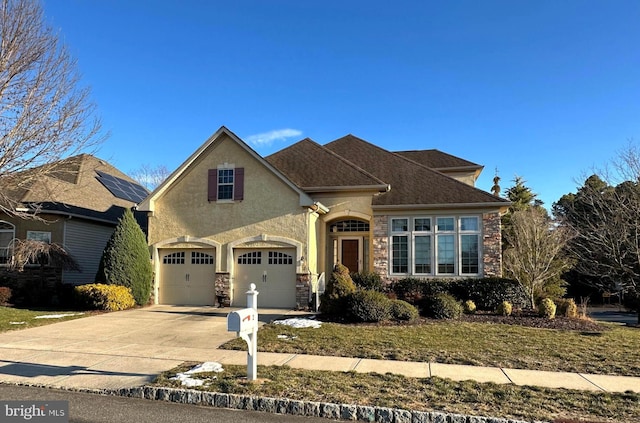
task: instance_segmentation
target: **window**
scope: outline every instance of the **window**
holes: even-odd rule
[[[273,265],[271,264],[282,265],[289,265],[293,264],[293,259],[291,255],[285,253],[274,251],[269,251],[268,256],[268,264]]]
[[[343,220],[331,224],[330,228],[330,232],[369,232],[369,223],[365,221],[357,220]]]
[[[27,240],[32,240],[39,241],[45,243],[51,243],[51,232],[37,231],[27,231]]]
[[[249,252],[238,256],[238,264],[261,264],[261,259],[262,253],[259,251],[252,251],[254,252]]]
[[[163,264],[185,264],[185,253],[186,252],[182,251],[181,252],[177,252],[166,255],[163,258]]]
[[[210,169],[208,176],[208,201],[215,201],[226,202],[239,201],[243,200],[244,194],[244,168],[237,168],[232,165],[226,164],[220,166],[216,169]]]
[[[214,258],[212,255],[200,252],[193,252],[192,250],[191,255],[191,264],[198,264],[209,265],[214,264]]]
[[[9,222],[0,221],[0,265],[10,263],[13,255],[13,241],[15,237],[15,226]]]
[[[421,216],[410,218],[390,218],[390,274],[415,275],[449,276],[458,275],[477,275],[481,272],[480,259],[481,232],[479,216],[440,216],[426,217]]]

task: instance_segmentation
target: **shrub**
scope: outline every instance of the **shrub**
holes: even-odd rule
[[[130,210],[126,209],[104,250],[96,277],[96,281],[108,284],[119,285],[130,288],[137,305],[144,305],[149,302],[151,291],[152,269],[149,252],[145,236]]]
[[[129,288],[117,285],[95,284],[88,284],[74,287],[75,296],[79,306],[83,308],[110,311],[124,310],[134,307],[136,303]]]
[[[503,278],[484,278],[480,279],[466,279],[458,282],[456,286],[460,293],[456,295],[459,299],[466,298],[473,300],[479,310],[490,311],[494,311],[503,301],[507,301],[517,308],[524,308],[529,304],[529,300],[526,294],[518,283],[514,280]],[[462,297],[457,295],[463,295]]]
[[[503,302],[499,304],[496,310],[496,313],[503,316],[510,316],[512,313],[513,307],[511,303],[507,301],[503,301]]]
[[[462,313],[462,306],[454,297],[449,294],[444,293],[440,293],[426,299],[424,312],[425,312],[427,316],[437,319],[456,319],[460,317]]]
[[[554,302],[548,298],[544,298],[546,299],[542,299],[538,307],[538,312],[540,316],[549,319],[553,319],[556,314],[556,306]]]
[[[370,290],[359,290],[349,296],[349,314],[356,322],[377,322],[389,320],[391,317],[391,301],[381,292]]]
[[[372,290],[382,292],[384,287],[382,279],[378,273],[374,272],[355,272],[350,275],[353,281],[357,288],[364,290]]]
[[[394,299],[396,300],[391,300],[391,315],[394,320],[411,321],[417,319],[419,315],[417,308],[405,301]]]
[[[413,305],[417,305],[421,304],[424,298],[433,296],[439,293],[449,293],[451,286],[451,282],[442,280],[429,280],[413,278],[405,278],[395,283],[391,288],[397,299],[403,300]]]
[[[12,295],[12,291],[10,287],[1,286],[0,289],[0,304],[5,304],[9,303],[10,300]]]
[[[321,313],[333,316],[339,316],[346,317],[349,297],[356,292],[356,287],[350,276],[347,268],[341,264],[337,264],[334,269],[330,278],[326,285],[325,291],[321,296],[320,309]]]
[[[463,303],[463,310],[465,314],[475,314],[476,310],[476,306],[475,304],[472,300],[468,300]]]
[[[555,301],[557,307],[556,314],[560,316],[571,318],[578,318],[578,308],[575,302],[572,298],[568,299],[561,298]]]

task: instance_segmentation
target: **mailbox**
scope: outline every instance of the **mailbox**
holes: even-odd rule
[[[228,327],[228,331],[233,332],[237,332],[244,333],[251,332],[257,328],[258,324],[258,315],[256,310],[252,308],[246,308],[233,312],[229,313],[227,319]]]

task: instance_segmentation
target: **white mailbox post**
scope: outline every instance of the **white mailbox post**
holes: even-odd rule
[[[258,323],[257,300],[257,296],[259,292],[255,290],[255,284],[251,284],[250,289],[247,293],[247,302],[248,308],[229,313],[227,317],[228,331],[234,332],[246,342],[248,347],[247,360],[247,376],[248,380],[256,380],[257,376],[257,339]]]

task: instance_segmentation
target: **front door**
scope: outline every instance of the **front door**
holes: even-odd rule
[[[348,268],[350,272],[360,272],[360,247],[359,249],[360,239],[341,239],[341,264]]]

